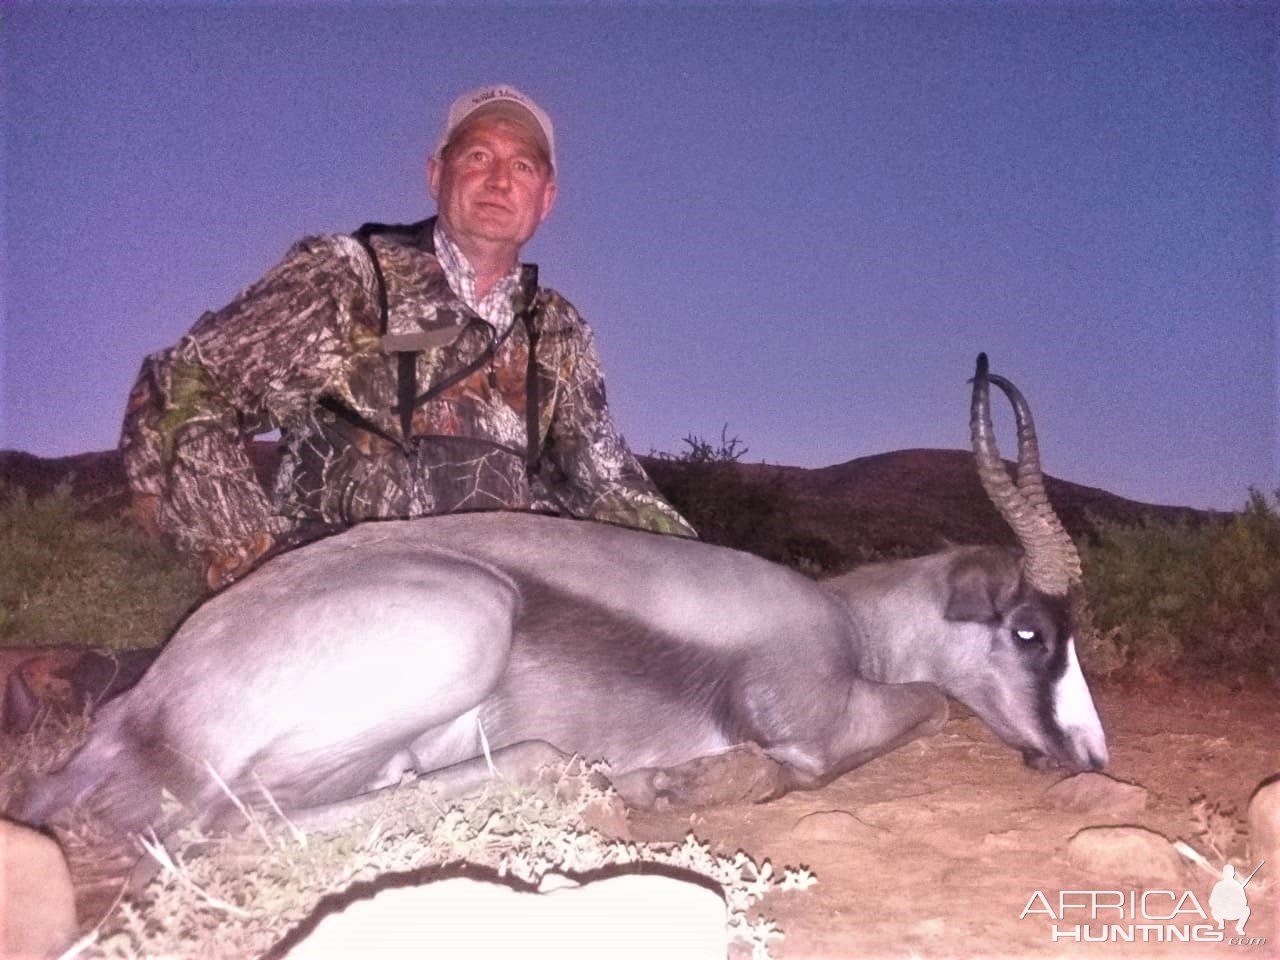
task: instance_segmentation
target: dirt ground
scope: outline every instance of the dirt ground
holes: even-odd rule
[[[770,948],[778,960],[819,958],[1046,957],[1280,957],[1280,862],[1264,865],[1247,889],[1252,914],[1245,933],[1266,943],[1083,943],[1053,938],[1055,920],[1044,915],[1042,903],[1057,905],[1060,891],[1190,890],[1206,912],[1216,877],[1189,866],[1173,882],[1140,884],[1086,872],[1067,859],[1068,840],[1084,827],[1114,825],[1139,826],[1189,843],[1220,865],[1204,841],[1194,808],[1201,798],[1238,821],[1215,839],[1247,872],[1257,863],[1246,854],[1248,800],[1261,781],[1280,772],[1280,730],[1274,693],[1166,685],[1095,690],[1111,751],[1110,777],[1146,788],[1146,808],[1130,814],[1068,812],[1057,808],[1044,793],[1064,776],[1027,769],[1018,754],[998,742],[982,723],[953,705],[953,716],[941,733],[866,764],[817,792],[792,794],[768,804],[631,814],[631,833],[638,840],[680,840],[690,830],[725,855],[741,849],[776,866],[807,866],[819,880],[809,891],[773,893],[759,906],[786,934]],[[78,871],[80,919],[92,922],[114,898],[122,865],[102,862],[92,876]],[[1044,894],[1038,911],[1021,918],[1037,890]],[[1069,930],[1089,919],[1078,915],[1058,925]],[[1189,914],[1176,922],[1202,922]]]
[[[1241,821],[1231,852],[1244,863],[1245,819],[1249,798],[1260,782],[1280,771],[1280,727],[1275,694],[1163,686],[1097,690],[1096,701],[1110,740],[1110,775],[1148,790],[1147,809],[1131,814],[1072,813],[1056,809],[1043,794],[1062,777],[1031,770],[972,716],[954,716],[940,734],[875,760],[813,794],[792,794],[770,804],[715,808],[697,812],[632,814],[632,830],[639,839],[669,839],[689,828],[727,853],[741,848],[776,865],[808,866],[819,880],[808,892],[774,893],[761,905],[786,933],[771,951],[782,960],[827,957],[1104,957],[1195,956],[1280,957],[1280,863],[1264,865],[1247,890],[1252,913],[1245,930],[1248,938],[1266,938],[1266,944],[1116,943],[1081,944],[1053,937],[1054,922],[1041,911],[1018,919],[1037,890],[1057,909],[1058,891],[1132,890],[1135,884],[1084,872],[1067,861],[1067,842],[1079,829],[1101,825],[1134,825],[1185,841],[1214,859],[1196,835],[1195,801],[1200,797],[1224,811],[1234,810]],[[1175,893],[1190,890],[1206,912],[1215,877],[1189,867]],[[1058,925],[1074,930],[1079,917]]]

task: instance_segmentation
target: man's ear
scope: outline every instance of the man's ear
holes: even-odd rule
[[[439,195],[439,187],[443,164],[441,160],[433,154],[427,157],[426,171],[428,186],[430,195],[433,201],[438,201]]]
[[[552,179],[548,183],[544,189],[541,213],[539,219],[539,224],[545,221],[554,207],[558,194],[558,185],[556,180]]]

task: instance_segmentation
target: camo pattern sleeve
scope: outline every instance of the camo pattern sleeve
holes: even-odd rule
[[[695,529],[664,499],[621,437],[608,410],[603,373],[591,329],[566,300],[549,292],[547,334],[562,340],[567,348],[558,353],[563,367],[557,374],[556,399],[547,428],[543,477],[561,507],[571,514],[656,532],[696,538]]]
[[[252,539],[285,532],[289,527],[256,477],[245,444],[254,435],[288,425],[306,413],[320,393],[341,381],[345,363],[352,354],[376,348],[376,337],[352,319],[372,310],[374,282],[370,263],[354,239],[339,236],[306,238],[295,245],[281,263],[219,311],[206,313],[176,346],[147,356],[128,400],[120,444],[127,478],[135,497],[152,501],[154,526],[181,551],[207,556],[235,550]]]

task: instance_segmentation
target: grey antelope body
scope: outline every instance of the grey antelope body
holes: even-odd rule
[[[106,705],[94,719],[85,744],[63,770],[36,781],[15,813],[37,824],[80,802],[121,833],[157,825],[162,786],[178,796],[192,815],[215,815],[228,804],[211,770],[241,797],[267,792],[286,810],[341,802],[393,781],[407,768],[430,774],[536,740],[610,765],[615,785],[631,802],[680,801],[680,780],[662,773],[746,742],[758,744],[776,774],[770,794],[819,785],[912,738],[936,729],[946,717],[945,692],[967,703],[1030,762],[1088,769],[1106,764],[1106,745],[1069,637],[1071,577],[1046,574],[1031,531],[1027,556],[1000,548],[956,548],[921,559],[873,566],[821,583],[753,556],[707,544],[588,522],[512,513],[487,513],[363,525],[280,557],[206,603],[189,618],[136,687]],[[996,501],[1028,493],[1038,480],[1009,480],[991,442],[985,367],[980,366],[974,393],[975,446],[1014,493],[984,479]]]

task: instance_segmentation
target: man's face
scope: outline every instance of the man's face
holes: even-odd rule
[[[556,196],[556,182],[532,133],[520,124],[500,116],[478,117],[462,127],[452,138],[442,158],[431,157],[428,166],[429,189],[447,229],[464,251],[478,247],[510,247],[516,254],[550,212]]]

